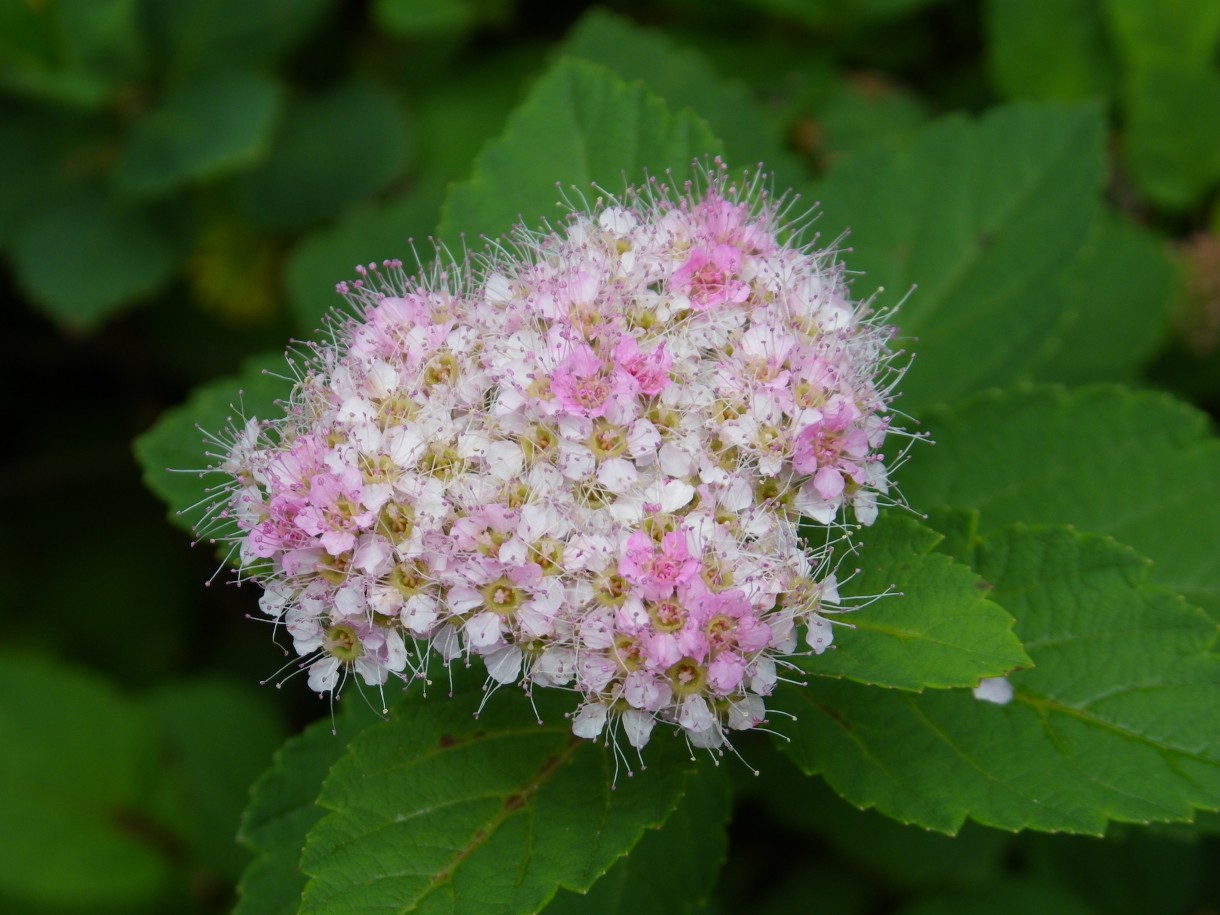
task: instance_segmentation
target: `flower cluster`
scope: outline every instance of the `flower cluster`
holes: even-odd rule
[[[217,467],[228,476],[221,508],[244,575],[262,584],[261,608],[289,632],[315,691],[333,691],[352,673],[371,685],[419,676],[431,658],[481,660],[492,683],[569,689],[579,697],[571,717],[574,734],[593,739],[607,730],[642,748],[658,721],[681,729],[692,746],[720,747],[728,731],[759,725],[786,655],[829,647],[838,599],[829,546],[854,521],[870,525],[888,485],[880,448],[890,426],[889,332],[851,299],[834,253],[803,244],[760,178],[732,181],[721,169],[677,188],[657,183],[574,209],[561,232],[522,230],[477,258],[408,276],[397,261],[360,269],[361,280],[338,287],[356,313],[331,325],[331,340],[309,346],[283,417],[237,428]]]

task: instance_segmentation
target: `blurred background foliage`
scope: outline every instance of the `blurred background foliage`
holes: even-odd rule
[[[1106,244],[1127,246],[1152,266],[1141,275],[1143,384],[1169,389],[1216,414],[1220,406],[1220,5],[1219,0],[741,0],[547,4],[531,0],[0,0],[0,264],[9,342],[3,526],[5,636],[0,771],[0,909],[7,912],[225,912],[250,854],[233,841],[248,789],[284,736],[327,711],[305,690],[258,689],[278,664],[247,619],[255,596],[228,586],[208,588],[217,560],[166,525],[160,505],[141,485],[129,442],[192,388],[315,328],[355,264],[401,255],[437,232],[443,199],[545,67],[562,55],[595,61],[706,118],[734,163],[736,141],[765,156],[780,185],[798,187],[873,145],[906,146],[923,125],[949,111],[981,112],[1006,100],[1098,100],[1109,117]],[[1214,817],[1197,830],[1115,830],[1107,842],[1040,835],[1011,836],[970,825],[959,839],[934,836],[852,808],[759,743],[750,758],[768,777],[745,778],[725,875],[710,894],[709,911],[780,911],[861,912],[1220,912],[1220,885]],[[1061,284],[1114,282],[1084,270]],[[1087,332],[1071,342],[1087,354]]]

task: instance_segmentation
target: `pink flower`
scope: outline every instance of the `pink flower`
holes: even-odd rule
[[[373,513],[362,509],[363,481],[359,472],[350,467],[339,473],[319,473],[310,480],[310,492],[307,503],[295,516],[296,525],[308,534],[318,537],[321,544],[334,557],[354,548],[356,541],[356,532],[369,526],[374,518]]]
[[[556,400],[564,410],[578,416],[597,418],[605,415],[611,407],[614,396],[624,391],[624,385],[587,344],[579,344],[557,367],[551,380],[551,388]]]
[[[737,690],[741,683],[745,672],[745,662],[738,656],[728,651],[717,656],[708,667],[708,674],[709,680],[715,691],[722,695],[728,695]]]
[[[614,358],[617,368],[631,378],[639,393],[649,396],[657,396],[671,383],[669,372],[672,366],[672,358],[663,342],[648,353],[641,352],[635,336],[625,335],[620,340],[615,350]]]
[[[697,247],[691,251],[688,258],[672,276],[672,284],[676,290],[690,297],[692,309],[703,311],[724,303],[737,304],[744,302],[749,296],[749,286],[738,277],[742,258],[741,251],[730,245],[722,244],[711,248]]]
[[[797,433],[792,461],[793,469],[802,474],[812,474],[811,486],[825,501],[834,502],[841,497],[846,487],[845,478],[857,483],[865,482],[864,463],[871,451],[867,431],[857,424],[859,413],[847,404],[840,403],[833,411],[808,424]]]
[[[685,583],[698,573],[701,565],[699,559],[690,555],[685,537],[682,533],[675,531],[664,534],[659,551],[651,536],[644,532],[636,531],[628,537],[619,566],[619,572],[636,586],[644,599],[655,600],[670,597],[678,586]]]
[[[748,653],[760,651],[772,641],[772,631],[758,616],[758,612],[740,589],[716,593],[703,593],[692,599],[692,615],[695,622],[705,633],[711,647],[715,652],[733,648]]]

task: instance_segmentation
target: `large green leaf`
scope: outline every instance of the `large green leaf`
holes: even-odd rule
[[[1148,66],[1167,65],[1197,71],[1212,67],[1220,36],[1220,0],[1102,0],[1101,9],[1107,20],[1117,48],[1130,68],[1139,69]]]
[[[903,408],[917,411],[934,402],[957,400],[985,386],[1007,383],[1025,374],[1040,345],[1060,320],[1059,303],[1044,292],[1080,249],[1097,214],[1104,161],[1100,112],[1093,106],[1070,107],[1046,104],[997,108],[975,122],[954,115],[930,126],[903,152],[880,146],[844,159],[814,191],[824,206],[819,228],[828,239],[851,226],[849,268],[866,273],[855,281],[855,293],[862,298],[882,285],[889,305],[915,287],[895,318],[904,335],[918,338],[916,360],[903,382]]]
[[[935,412],[926,418],[937,444],[903,469],[902,488],[911,505],[924,512],[943,506],[980,510],[983,531],[1015,521],[1074,525],[1082,529],[1109,534],[1155,560],[1155,579],[1211,610],[1220,609],[1220,566],[1215,549],[1220,537],[1220,441],[1211,434],[1205,415],[1163,394],[1099,386],[1068,392],[1058,388],[1040,387],[1017,392],[988,394],[955,411]]]
[[[416,163],[420,184],[431,183],[443,188],[451,182],[468,179],[473,161],[487,142],[501,134],[511,113],[522,100],[544,63],[541,52],[532,46],[511,44],[504,48],[464,59],[462,65],[448,72],[443,80],[427,79],[427,73],[410,74],[422,80],[410,113],[415,127]]]
[[[0,896],[32,908],[92,910],[139,906],[157,899],[173,879],[174,839],[147,814],[159,770],[157,734],[148,717],[106,682],[94,676],[37,659],[6,653],[0,661],[0,726],[8,737],[0,762]]]
[[[176,524],[189,530],[202,519],[206,507],[215,501],[212,488],[223,480],[204,471],[215,463],[220,446],[213,437],[225,438],[231,425],[240,428],[248,417],[268,418],[282,412],[275,402],[289,393],[290,385],[282,375],[270,372],[285,372],[282,355],[267,355],[250,359],[238,378],[225,378],[196,389],[186,403],[165,413],[152,428],[137,438],[134,444],[135,455],[143,470],[145,484],[166,503]]]
[[[1127,121],[1124,153],[1132,176],[1142,191],[1158,204],[1171,209],[1184,210],[1193,207],[1220,179],[1220,72],[1215,69],[1196,71],[1172,64],[1143,67],[1129,76],[1126,94]]]
[[[501,22],[509,18],[511,7],[509,0],[376,0],[373,9],[376,20],[385,31],[415,38],[433,38],[455,33],[466,33],[477,27]]]
[[[27,73],[50,70],[56,65],[59,54],[58,18],[54,9],[23,4],[10,3],[0,6],[0,71],[4,83],[11,87],[18,85],[23,78],[28,79]]]
[[[648,831],[629,855],[623,857],[583,895],[562,889],[545,909],[546,915],[582,915],[593,912],[603,915],[669,915],[700,910],[717,879],[728,850],[726,826],[731,810],[729,786],[721,770],[705,765],[690,783],[686,795],[661,829]]]
[[[907,145],[928,120],[925,103],[913,92],[894,83],[866,74],[835,80],[830,88],[810,106],[811,120],[795,129],[811,153],[815,153],[824,167],[844,156],[870,147],[880,142],[894,146]]]
[[[537,711],[519,696],[486,696],[478,687],[459,690],[451,700],[439,694],[397,705],[389,720],[360,734],[327,779],[318,803],[332,811],[310,831],[300,865],[311,878],[304,897],[302,913],[342,913],[380,910],[459,913],[536,912],[561,887],[583,892],[641,839],[646,829],[663,824],[684,794],[689,770],[684,744],[656,739],[648,748],[648,769],[629,779],[615,753],[600,744],[575,738],[563,713],[573,700],[549,690],[535,697]],[[488,707],[474,717],[484,699]]]
[[[781,144],[777,128],[768,122],[742,85],[722,80],[709,63],[695,50],[680,46],[661,33],[638,27],[604,10],[594,9],[583,17],[559,49],[569,57],[582,58],[608,67],[627,81],[641,80],[674,111],[688,107],[706,120],[713,133],[721,139],[730,162],[741,167],[761,163],[774,174],[778,191],[799,185],[808,178],[807,169]]]
[[[124,81],[135,77],[144,61],[137,0],[60,0],[54,3],[6,3],[0,6],[0,83],[11,91],[70,105],[100,107],[120,89]]]
[[[148,26],[169,71],[178,78],[203,70],[241,66],[263,67],[276,61],[302,39],[325,12],[331,0],[143,0]]]
[[[80,182],[80,176],[74,173],[71,163],[85,157],[96,155],[108,144],[104,122],[91,116],[44,106],[37,106],[0,99],[0,121],[5,125],[0,134],[0,172],[7,177],[0,185],[0,246],[8,247],[16,241],[24,225],[32,221]]]
[[[11,249],[18,278],[35,305],[59,322],[77,328],[92,328],[116,311],[128,307],[166,282],[185,251],[179,234],[155,213],[114,200],[101,188],[90,184],[35,211],[21,229]]]
[[[1118,50],[1126,64],[1124,93],[1125,121],[1124,155],[1132,178],[1142,192],[1158,205],[1173,210],[1190,210],[1220,179],[1220,74],[1216,67],[1216,52],[1220,37],[1220,2],[1216,0],[1105,0],[1102,7]]]
[[[1134,379],[1143,365],[1161,348],[1169,332],[1169,323],[1177,289],[1176,274],[1160,237],[1109,213],[1095,224],[1087,243],[1077,259],[1060,277],[1054,292],[1063,304],[1060,325],[1046,341],[1032,371],[1036,379],[1074,384],[1087,382]]]
[[[945,0],[738,0],[743,4],[756,7],[775,16],[787,17],[814,28],[896,18],[911,14],[921,8],[943,2]]]
[[[244,872],[238,887],[239,898],[234,915],[296,915],[307,879],[298,864],[308,831],[325,813],[315,802],[327,773],[346,751],[349,740],[366,727],[379,719],[354,690],[341,704],[337,720],[318,721],[301,734],[287,741],[275,755],[272,765],[250,788],[250,802],[242,817],[238,840],[257,855]]]
[[[471,179],[452,188],[443,210],[440,236],[453,245],[464,232],[469,244],[481,236],[493,237],[508,231],[520,219],[537,226],[540,217],[555,219],[558,188],[576,187],[581,193],[590,193],[595,182],[613,192],[621,190],[626,182],[643,182],[645,174],[661,175],[670,168],[685,175],[694,159],[722,152],[708,125],[689,112],[674,114],[640,84],[628,85],[609,70],[586,61],[562,60],[541,77],[524,103],[512,115],[503,135],[487,144],[477,161]]]
[[[267,161],[234,179],[233,196],[241,214],[255,225],[277,228],[296,228],[330,218],[393,181],[406,165],[409,148],[407,127],[395,96],[374,84],[352,80],[317,97],[290,104]]]
[[[1057,0],[1053,3],[1031,3],[1026,0],[988,0],[985,7],[988,44],[988,61],[993,81],[1004,95],[1010,98],[1038,98],[1073,101],[1114,94],[1117,65],[1107,39],[1105,19],[1095,0]]]
[[[804,711],[792,726],[790,751],[806,771],[820,773],[853,804],[876,807],[896,819],[947,832],[955,831],[967,817],[991,826],[1101,834],[1110,820],[1136,822],[1189,820],[1196,809],[1220,809],[1220,656],[1216,655],[1217,624],[1168,590],[1148,582],[1149,562],[1107,538],[1060,528],[1026,528],[1015,525],[973,542],[968,558],[1017,618],[1017,630],[1036,666],[1011,676],[1015,697],[1005,706],[977,700],[967,691],[913,693],[867,690],[853,684],[818,681],[786,695]]]
[[[1030,662],[1012,631],[1013,619],[1002,607],[988,598],[990,585],[943,553],[933,551],[943,536],[911,520],[891,513],[855,538],[857,555],[846,557],[839,569],[852,575],[843,589],[846,607],[866,603],[860,611],[834,617],[850,625],[836,627],[834,651],[797,659],[796,663],[809,674],[839,677],[882,686],[913,690],[977,685],[981,678],[1001,676]],[[858,563],[859,569],[852,574],[849,565]],[[878,601],[871,598],[889,592]]]
[[[256,162],[268,149],[281,102],[279,87],[270,79],[252,71],[228,69],[207,74],[168,91],[155,107],[133,124],[116,176],[121,190],[142,195],[164,193],[192,181],[213,177]]]

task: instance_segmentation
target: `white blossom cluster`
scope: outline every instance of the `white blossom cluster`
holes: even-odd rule
[[[730,731],[759,725],[787,655],[829,647],[839,598],[829,550],[852,523],[871,524],[889,488],[881,447],[891,427],[891,332],[851,298],[835,254],[803,243],[782,216],[792,201],[772,199],[758,177],[737,182],[715,169],[680,188],[656,183],[573,210],[561,231],[517,233],[477,259],[408,276],[398,261],[361,269],[361,281],[340,286],[355,315],[332,324],[330,340],[310,345],[283,415],[234,428],[215,468],[226,475],[208,531],[232,541],[242,577],[262,585],[261,608],[286,628],[317,692],[336,690],[350,674],[372,685],[421,675],[431,660],[481,660],[490,682],[573,692],[572,730],[581,737],[620,736],[639,749],[658,722],[681,729],[692,746],[719,747]]]

